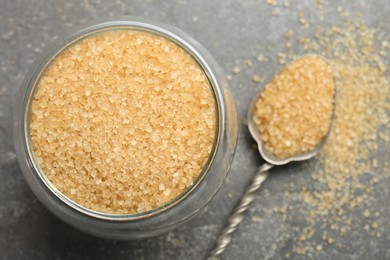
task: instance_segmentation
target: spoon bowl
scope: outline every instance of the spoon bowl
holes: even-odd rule
[[[255,109],[256,103],[260,96],[264,88],[261,88],[257,94],[256,94],[251,103],[247,115],[248,128],[251,135],[258,145],[258,149],[261,156],[265,161],[272,165],[281,166],[293,161],[302,161],[307,160],[313,157],[319,153],[326,143],[329,136],[330,131],[332,127],[334,115],[335,107],[336,91],[334,91],[333,100],[333,109],[330,121],[330,125],[326,134],[317,145],[316,147],[311,150],[291,157],[285,158],[280,158],[274,155],[267,150],[261,138],[261,134],[259,129],[256,125],[253,119],[253,113]],[[329,61],[324,57],[320,55],[315,54],[311,54],[300,57],[301,58],[309,56],[314,56],[319,57],[327,62],[333,72],[332,68]],[[333,74],[333,81],[335,87],[335,82],[334,73]]]

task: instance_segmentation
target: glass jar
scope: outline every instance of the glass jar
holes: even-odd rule
[[[169,231],[192,218],[209,202],[219,189],[226,177],[232,161],[237,142],[237,118],[234,101],[224,75],[211,55],[198,43],[183,32],[171,26],[130,17],[126,17],[101,21],[73,32],[64,38],[56,41],[38,58],[26,75],[18,95],[14,117],[15,123],[15,148],[20,166],[27,183],[38,198],[49,210],[62,220],[75,227],[88,233],[103,237],[117,239],[138,239],[157,235]],[[98,33],[113,30],[136,30],[154,34],[165,38],[175,43],[189,53],[202,69],[207,77],[214,94],[217,116],[216,131],[213,149],[205,166],[194,184],[172,201],[158,208],[143,213],[133,214],[110,214],[93,211],[74,202],[61,193],[48,179],[38,164],[33,152],[30,134],[30,117],[32,101],[39,81],[48,65],[65,49],[77,41]]]

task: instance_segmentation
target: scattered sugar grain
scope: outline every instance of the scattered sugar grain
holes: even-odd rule
[[[364,209],[363,216],[366,218],[370,217],[371,214],[369,210],[367,208],[365,211]]]
[[[374,229],[378,228],[379,227],[377,223],[378,222],[375,222],[371,223],[371,228]]]
[[[252,77],[253,82],[257,83],[261,83],[262,81],[262,77],[260,75],[256,74],[255,73]]]
[[[370,226],[366,224],[364,227],[364,230],[368,232],[369,230],[370,232]]]
[[[252,216],[251,218],[252,222],[253,222],[257,223],[262,221],[262,218],[258,216]]]
[[[328,244],[333,244],[334,243],[334,239],[330,238],[328,238],[327,241]]]
[[[278,4],[277,1],[278,0],[266,0],[267,4],[274,6],[276,6]]]
[[[242,123],[244,126],[248,126],[248,121],[247,117],[244,117],[242,121]]]

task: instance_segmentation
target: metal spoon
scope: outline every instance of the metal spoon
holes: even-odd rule
[[[221,231],[215,243],[214,249],[209,254],[208,259],[219,259],[220,255],[224,252],[227,247],[232,240],[232,236],[244,218],[244,213],[247,211],[254,200],[256,191],[261,187],[261,185],[266,179],[269,173],[269,170],[275,166],[285,165],[286,164],[293,161],[301,161],[309,159],[315,156],[322,148],[325,144],[329,134],[333,120],[335,107],[335,94],[333,97],[333,108],[330,125],[327,134],[315,148],[307,152],[289,158],[281,159],[268,152],[265,147],[261,139],[260,133],[258,128],[253,121],[253,113],[256,102],[260,96],[263,89],[261,89],[253,100],[248,111],[247,120],[248,118],[248,126],[250,133],[258,145],[258,149],[262,157],[266,162],[260,166],[253,177],[250,185],[246,189],[240,200],[228,219],[226,227]],[[326,60],[326,58],[316,54],[314,55]],[[312,56],[315,54],[309,54]],[[334,93],[336,92],[334,88]],[[333,80],[335,82],[334,77]]]

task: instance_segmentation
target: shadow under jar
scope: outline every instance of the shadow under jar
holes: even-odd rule
[[[55,42],[40,57],[29,70],[20,90],[15,111],[15,147],[20,166],[27,183],[38,198],[50,211],[67,223],[90,234],[113,239],[138,239],[157,235],[173,229],[195,216],[212,198],[220,188],[231,165],[237,142],[237,117],[234,103],[225,78],[214,59],[202,46],[180,30],[170,26],[137,18],[125,17],[101,21],[78,30]],[[173,70],[167,71],[171,67],[160,64],[160,54],[166,57]],[[193,80],[201,82],[204,89],[190,85]],[[95,69],[90,74],[83,72],[85,65]],[[210,109],[192,111],[191,107],[196,109],[208,104]],[[122,41],[132,47],[116,48]],[[88,77],[97,84],[85,84]],[[175,122],[176,114],[181,115],[180,123]],[[153,82],[154,75],[160,75],[159,81]],[[99,41],[108,43],[106,50]],[[199,171],[188,176],[190,169]],[[171,149],[174,144],[179,144],[177,150]],[[77,68],[68,74],[69,68]],[[202,133],[204,126],[208,132]],[[206,136],[211,137],[208,144]],[[107,55],[113,56],[107,61]],[[126,110],[129,105],[133,110]],[[76,139],[71,136],[79,134]]]

